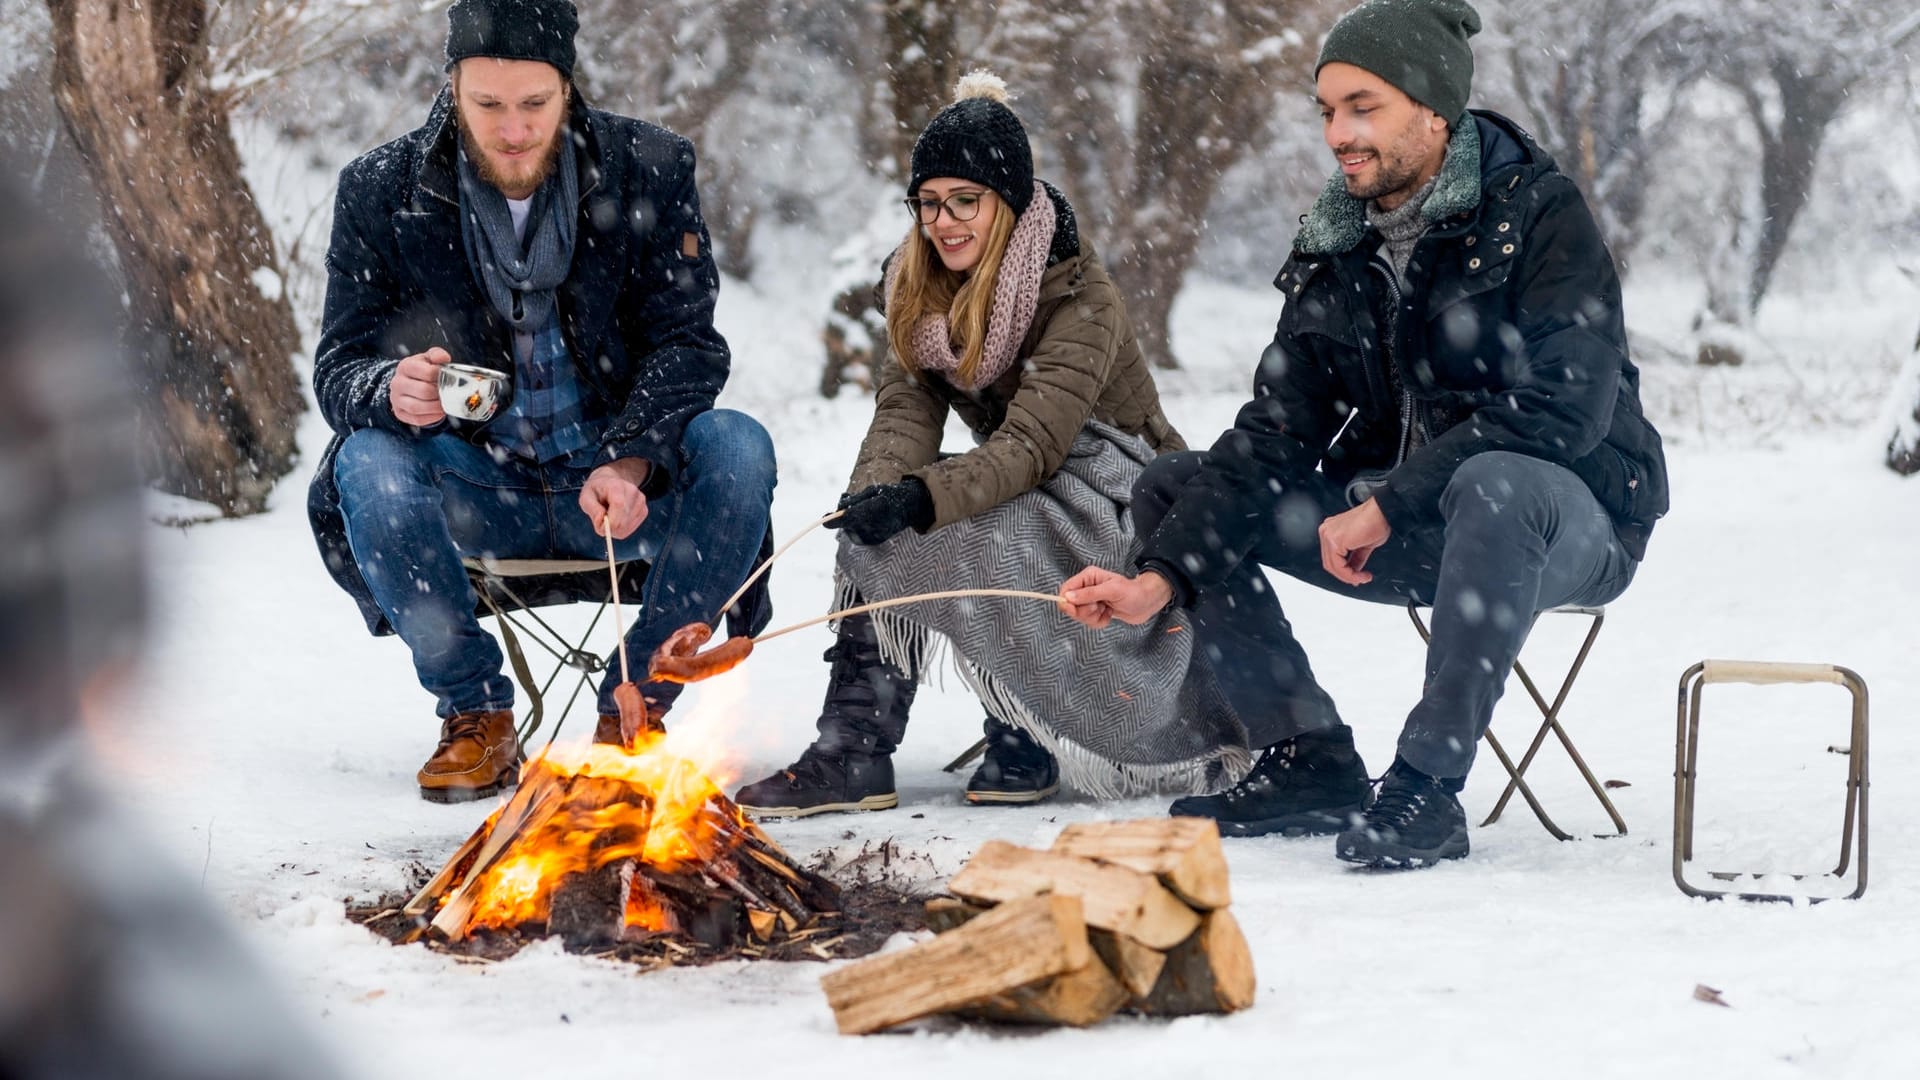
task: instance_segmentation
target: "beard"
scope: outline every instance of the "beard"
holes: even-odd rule
[[[1335,152],[1336,158],[1362,153],[1374,153],[1377,171],[1372,179],[1364,182],[1357,176],[1344,176],[1348,195],[1363,201],[1370,201],[1404,192],[1410,192],[1420,178],[1426,153],[1419,140],[1418,117],[1414,123],[1394,138],[1390,145],[1383,150],[1369,145],[1354,143],[1340,147]]]
[[[556,130],[544,150],[520,162],[497,161],[478,142],[465,124],[461,122],[458,126],[466,154],[480,179],[512,198],[526,197],[542,186],[558,167],[559,154],[568,141],[564,125]]]

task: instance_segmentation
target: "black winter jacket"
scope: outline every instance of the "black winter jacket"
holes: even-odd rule
[[[1186,595],[1224,582],[1271,524],[1289,479],[1317,470],[1340,484],[1372,478],[1371,495],[1396,531],[1440,528],[1440,499],[1456,467],[1477,453],[1509,450],[1567,466],[1584,480],[1613,519],[1619,539],[1636,559],[1642,558],[1653,523],[1669,508],[1661,438],[1642,414],[1636,369],[1629,359],[1617,273],[1580,192],[1523,130],[1501,115],[1475,110],[1450,140],[1446,163],[1422,213],[1431,224],[1411,254],[1404,291],[1394,279],[1361,204],[1335,175],[1308,216],[1275,283],[1287,300],[1274,338],[1256,372],[1254,394],[1146,545],[1139,564],[1185,577],[1174,585]]]
[[[655,125],[589,108],[575,95],[568,120],[582,188],[572,269],[558,291],[558,316],[576,371],[610,418],[602,435],[602,460],[638,456],[652,462],[648,494],[666,491],[682,468],[680,444],[687,422],[712,406],[729,373],[729,349],[712,322],[719,283],[695,187],[695,156],[690,141]],[[347,433],[371,426],[416,435],[391,410],[387,393],[399,359],[440,345],[457,361],[512,371],[512,335],[480,289],[465,252],[458,212],[453,104],[443,88],[422,128],[358,157],[341,172],[327,257],[328,287],[313,380],[317,404],[335,434],[309,486],[309,515],[320,551],[333,578],[355,598],[373,633],[391,633],[350,555],[333,477],[334,456]],[[486,425],[447,419],[444,427],[479,443],[486,440]],[[606,578],[596,582],[580,581],[585,595],[604,595]]]

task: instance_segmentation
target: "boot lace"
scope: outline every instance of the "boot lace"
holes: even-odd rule
[[[444,724],[439,749],[444,749],[462,740],[485,741],[488,715],[484,713],[469,713],[452,716]]]
[[[1366,818],[1369,825],[1404,830],[1411,824],[1425,806],[1432,794],[1431,785],[1415,779],[1390,774],[1382,778],[1372,807],[1367,811]]]

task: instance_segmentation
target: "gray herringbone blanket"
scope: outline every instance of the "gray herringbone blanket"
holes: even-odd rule
[[[926,680],[937,667],[941,646],[950,646],[955,669],[995,717],[1024,729],[1055,754],[1067,784],[1091,796],[1116,797],[1156,790],[1211,791],[1242,776],[1249,761],[1245,732],[1198,653],[1184,612],[1170,611],[1140,628],[1117,623],[1096,632],[1033,600],[971,598],[904,605],[873,613],[886,659]],[[923,535],[909,531],[873,548],[842,539],[836,570],[840,598],[873,601],[926,592],[976,587],[1054,592],[1063,581],[1089,564],[1128,569],[1138,550],[1128,509],[1132,485],[1154,453],[1142,439],[1091,421],[1078,436],[1064,465],[1040,487],[983,513]]]

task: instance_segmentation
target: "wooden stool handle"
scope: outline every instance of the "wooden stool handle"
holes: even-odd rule
[[[1761,685],[1796,683],[1826,683],[1845,685],[1845,679],[1840,669],[1831,664],[1792,663],[1738,660],[1709,660],[1703,662],[1701,683],[1743,683]]]

